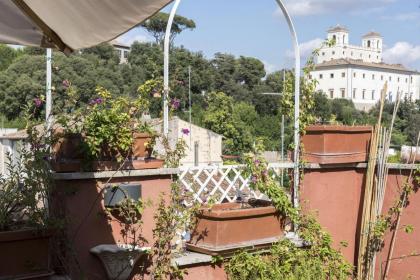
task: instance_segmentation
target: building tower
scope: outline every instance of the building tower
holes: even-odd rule
[[[369,49],[380,52],[382,51],[383,41],[382,36],[378,33],[373,31],[366,34],[362,37],[362,46]]]
[[[337,25],[334,27],[329,29],[328,32],[327,37],[329,41],[334,40],[336,46],[344,46],[349,44],[349,33],[348,29],[342,26],[338,25]]]

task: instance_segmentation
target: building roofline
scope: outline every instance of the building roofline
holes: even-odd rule
[[[403,65],[399,64],[374,63],[372,62],[365,62],[361,60],[347,59],[334,59],[332,60],[323,62],[315,65],[315,70],[317,70],[321,68],[327,68],[341,66],[350,66],[348,65],[361,66],[371,68],[383,69],[387,70],[391,70],[408,73],[415,74],[420,74],[419,72],[405,68]]]
[[[346,27],[342,26],[341,27],[338,23],[336,26],[332,27],[327,30],[328,33],[337,32],[349,32],[349,31]]]
[[[361,37],[364,38],[374,38],[372,37],[378,38],[382,38],[382,35],[381,34],[377,32],[372,31],[370,32],[369,32]]]
[[[120,47],[130,49],[131,47],[130,45],[123,43],[120,42],[116,40],[113,40],[109,42],[112,46],[116,47]]]

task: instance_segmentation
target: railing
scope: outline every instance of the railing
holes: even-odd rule
[[[205,203],[211,200],[215,203],[232,202],[237,200],[239,195],[242,198],[254,198],[261,199],[266,198],[262,193],[253,190],[249,188],[249,179],[243,175],[243,166],[239,165],[225,165],[221,166],[211,166],[189,167],[181,167],[180,170],[179,180],[186,191],[191,192],[193,201],[186,201],[187,206],[193,202]],[[276,164],[270,164],[269,168],[273,170],[276,176],[279,176],[279,181],[281,173],[286,174],[286,169],[294,168],[292,163],[278,163]]]

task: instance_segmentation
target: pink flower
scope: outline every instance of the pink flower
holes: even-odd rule
[[[66,80],[63,80],[62,84],[64,88],[66,88],[70,87],[70,83],[69,80],[65,79]]]
[[[181,132],[185,135],[189,135],[190,131],[188,128],[184,128],[180,130],[182,131]]]
[[[39,98],[34,98],[34,100],[33,100],[36,107],[38,108],[42,106],[42,100]]]
[[[180,100],[176,98],[173,98],[171,101],[171,105],[172,109],[177,110],[180,106]]]

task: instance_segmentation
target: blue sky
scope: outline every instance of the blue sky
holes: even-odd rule
[[[176,38],[175,43],[195,51],[202,51],[209,59],[217,52],[224,52],[239,55],[256,57],[265,63],[268,72],[285,67],[289,67],[293,64],[291,42],[286,23],[274,0],[182,0],[177,14],[193,19],[198,27],[193,31],[186,31]],[[326,36],[326,29],[337,24],[346,26],[350,31],[350,43],[359,45],[363,34],[373,30],[381,33],[385,43],[384,58],[385,62],[394,63],[401,63],[408,67],[420,70],[420,0],[284,0],[295,24],[301,46],[303,60]],[[151,39],[146,32],[140,29],[134,29],[118,39],[128,44],[135,40],[146,41]],[[164,11],[170,11],[168,6]]]

